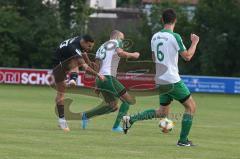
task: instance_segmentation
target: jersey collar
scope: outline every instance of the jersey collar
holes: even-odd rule
[[[164,32],[173,33],[173,31],[169,29],[162,29],[161,32]]]

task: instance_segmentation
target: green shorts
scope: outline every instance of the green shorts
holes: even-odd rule
[[[184,84],[182,80],[178,82],[170,85],[171,89],[166,93],[160,94],[159,97],[160,101],[160,105],[165,106],[169,105],[173,100],[174,99],[182,103],[184,103],[191,95],[190,91],[189,90],[185,84]],[[160,85],[159,88],[161,87]]]
[[[96,81],[96,85],[98,89],[99,89],[103,96],[106,102],[109,102],[114,101],[121,96],[126,93],[126,88],[118,81],[116,77],[105,75],[106,80],[104,81],[102,81],[97,78]]]

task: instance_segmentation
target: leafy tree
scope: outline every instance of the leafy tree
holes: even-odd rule
[[[24,33],[28,31],[29,23],[25,18],[20,17],[20,15],[13,9],[6,9],[1,8],[0,11],[0,39],[0,66],[8,67],[9,66],[19,66],[21,61],[20,60],[18,56],[19,51],[21,48],[20,43],[25,39],[27,39],[27,35]]]
[[[117,6],[120,7],[130,7],[135,6],[133,7],[140,6],[141,2],[140,0],[117,0]]]
[[[51,51],[56,44],[57,38],[58,40],[59,31],[57,28],[56,19],[53,12],[51,12],[51,9],[41,3],[41,1],[35,0],[29,1],[19,0],[14,1],[10,1],[7,3],[2,3],[0,10],[1,13],[0,20],[1,49],[0,50],[1,60],[0,64],[3,66],[12,67],[16,66],[21,67],[37,67],[39,68],[48,67],[50,63]]]
[[[59,0],[59,8],[48,1],[43,2],[38,0],[33,0],[29,1],[25,0],[12,0],[6,1],[0,0],[0,33],[1,37],[0,42],[1,42],[0,55],[0,65],[8,67],[23,67],[46,68],[51,68],[51,61],[52,53],[61,41],[72,36],[71,32],[75,33],[74,35],[85,32],[83,23],[87,20],[89,13],[86,13],[88,9],[83,1],[72,0],[71,2],[63,1]],[[75,27],[73,24],[75,21]]]
[[[240,50],[240,14],[240,0],[217,0],[211,1],[205,0],[201,0],[197,7],[195,19],[196,21],[196,28],[199,33],[201,38],[200,49],[201,55],[200,59],[201,65],[200,64],[202,74],[210,75],[231,76],[240,76],[240,64],[238,59],[240,58],[239,50]]]
[[[80,35],[84,34],[88,31],[87,29],[89,28],[87,28],[89,16],[90,16],[92,12],[93,14],[93,10],[89,8],[90,7],[86,4],[86,0],[78,1],[80,0],[75,0],[73,4],[75,7],[76,8],[74,12],[73,21],[73,34],[76,35]]]
[[[70,29],[71,25],[72,18],[74,17],[72,17],[73,7],[72,9],[73,1],[75,0],[59,0],[59,9],[60,17],[61,27],[64,29]]]

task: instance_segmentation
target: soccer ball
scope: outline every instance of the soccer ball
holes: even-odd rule
[[[173,121],[167,118],[161,118],[159,122],[159,126],[161,129],[163,133],[167,133],[173,129],[174,125],[175,125]]]

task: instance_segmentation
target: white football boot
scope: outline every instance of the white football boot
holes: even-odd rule
[[[59,125],[58,123],[59,128],[60,128],[65,132],[69,132],[70,130],[68,126],[67,121],[66,122],[65,118],[60,118],[58,119]]]
[[[126,135],[128,131],[131,126],[130,120],[130,116],[123,116],[123,130]]]

